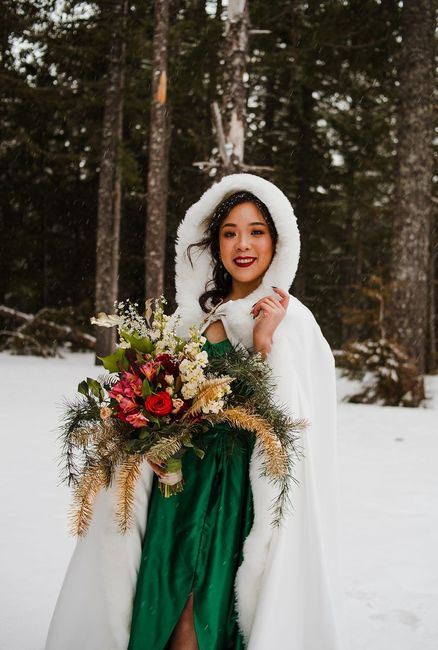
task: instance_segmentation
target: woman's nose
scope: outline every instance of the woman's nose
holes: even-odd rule
[[[237,250],[241,251],[244,250],[248,250],[250,246],[248,241],[245,237],[241,237],[236,244],[236,246]]]

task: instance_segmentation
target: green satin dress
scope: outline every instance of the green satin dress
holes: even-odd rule
[[[213,426],[206,434],[206,454],[202,460],[189,449],[183,457],[184,491],[168,498],[162,496],[158,487],[158,477],[154,475],[141,561],[139,569],[128,650],[167,650],[170,638],[193,588],[194,623],[199,650],[244,650],[244,641],[238,629],[235,607],[234,582],[237,570],[242,561],[242,548],[253,522],[253,500],[249,477],[249,463],[255,440],[251,433],[241,436],[231,435],[229,425],[223,423]],[[218,343],[205,342],[204,349],[211,355],[221,355],[232,346],[227,339]]]

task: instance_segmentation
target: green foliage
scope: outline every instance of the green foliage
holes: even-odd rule
[[[126,356],[124,348],[117,348],[114,353],[105,357],[100,358],[103,364],[104,368],[110,372],[118,372],[122,370],[129,370],[129,362]]]
[[[120,331],[120,337],[130,344],[132,348],[140,352],[144,353],[148,353],[152,352],[153,348],[153,343],[149,338],[145,337],[141,337],[134,334],[130,334],[123,330]]]
[[[143,381],[142,386],[142,396],[145,398],[152,393],[152,391],[151,387],[147,378],[146,377]]]

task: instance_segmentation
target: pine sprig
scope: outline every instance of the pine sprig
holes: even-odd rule
[[[89,423],[90,427],[99,419],[99,408],[97,402],[88,397],[80,396],[73,400],[65,400],[65,409],[62,420],[60,437],[63,439],[62,456],[64,460],[64,466],[62,469],[61,482],[66,482],[70,486],[77,486],[79,481],[82,469],[86,462],[92,460],[87,455],[82,445],[78,445],[74,439],[77,430],[83,429],[83,434],[85,434],[85,428]],[[80,447],[81,455],[85,453],[85,458],[83,458],[81,463],[78,458],[78,451]]]

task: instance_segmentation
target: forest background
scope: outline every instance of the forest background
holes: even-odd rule
[[[316,2],[293,0],[250,1],[176,0],[142,1],[4,0],[0,42],[1,123],[0,166],[0,304],[1,346],[38,351],[38,336],[57,338],[61,330],[47,334],[47,321],[93,334],[88,317],[101,309],[109,310],[114,298],[139,300],[163,292],[174,309],[174,246],[177,227],[186,210],[213,181],[232,171],[255,171],[280,186],[295,208],[302,239],[300,267],[291,291],[312,310],[332,347],[344,350],[352,365],[376,369],[376,346],[384,340],[399,345],[397,354],[387,352],[377,360],[385,373],[406,354],[410,362],[409,380],[391,403],[418,405],[424,394],[411,381],[437,369],[438,260],[436,118],[436,0],[331,0]],[[229,127],[235,114],[241,121],[237,144]],[[358,342],[367,346],[360,349],[347,346]]]

